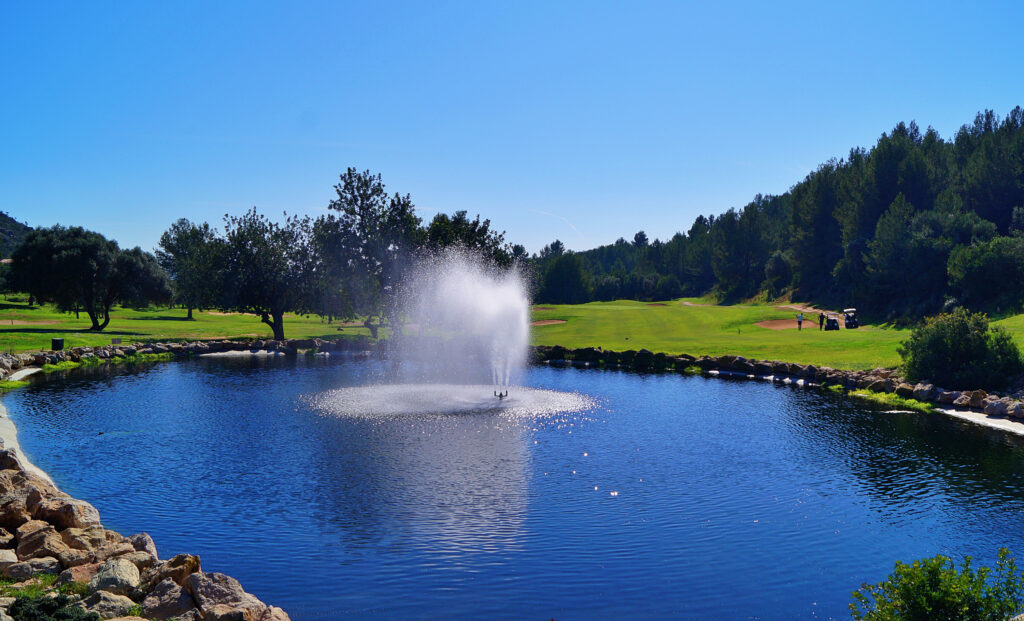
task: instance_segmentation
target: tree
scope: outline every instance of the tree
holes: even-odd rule
[[[195,224],[186,219],[180,219],[161,235],[159,243],[160,249],[156,253],[157,260],[172,279],[175,301],[187,308],[187,319],[193,320],[193,308],[213,307],[222,288],[220,267],[223,259],[223,245],[212,228],[207,223]]]
[[[501,267],[510,267],[514,261],[513,248],[504,242],[504,232],[498,233],[490,228],[490,220],[481,220],[479,214],[472,220],[468,219],[466,210],[460,210],[450,216],[440,213],[435,216],[427,227],[424,240],[426,248],[435,253],[439,253],[450,247],[459,247],[474,250],[484,258]],[[520,245],[521,253],[525,255],[525,249]]]
[[[566,253],[560,255],[550,263],[543,277],[541,289],[538,295],[538,300],[545,303],[560,304],[574,304],[586,302],[589,298],[589,283],[585,273],[579,256],[574,253]]]
[[[53,302],[63,312],[85,311],[91,320],[91,330],[102,331],[110,322],[110,310],[115,303],[137,306],[168,301],[171,294],[167,277],[153,256],[138,248],[122,251],[115,242],[97,233],[77,227],[57,226],[30,231],[12,256],[12,280],[38,299]]]
[[[225,216],[225,295],[221,303],[224,308],[238,312],[255,314],[272,329],[275,340],[285,339],[283,317],[286,312],[305,313],[313,311],[322,283],[322,262],[314,241],[312,223],[309,218],[287,217],[283,225],[274,223],[253,208],[240,217]]]
[[[949,257],[948,268],[950,286],[957,292],[962,303],[974,309],[989,308],[1018,311],[1024,301],[1024,238],[1016,237],[997,237],[989,241],[968,246],[960,246],[954,249]]]
[[[324,235],[334,246],[334,254],[346,254],[349,269],[346,279],[353,291],[350,299],[356,312],[366,316],[366,325],[375,337],[377,329],[372,323],[373,316],[382,317],[393,310],[390,298],[394,294],[423,239],[424,234],[409,195],[387,195],[379,174],[375,175],[367,171],[360,172],[350,167],[340,178],[340,183],[334,186],[337,197],[327,207],[337,213],[323,218],[319,225],[321,229],[334,232]]]

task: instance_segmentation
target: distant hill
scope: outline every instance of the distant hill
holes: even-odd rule
[[[26,224],[19,222],[4,212],[0,211],[0,257],[9,257],[16,247],[19,245],[26,235],[33,228]]]

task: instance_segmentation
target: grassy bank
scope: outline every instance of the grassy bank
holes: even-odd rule
[[[113,310],[110,325],[101,334],[88,331],[90,322],[84,313],[79,319],[72,314],[61,313],[49,306],[29,306],[23,300],[0,300],[0,351],[17,352],[49,349],[52,337],[64,337],[66,347],[109,345],[112,338],[120,338],[125,342],[164,340],[188,340],[226,338],[272,338],[272,331],[255,316],[209,312],[194,312],[194,320],[189,321],[185,309],[156,309],[138,310],[117,308]],[[360,326],[329,324],[314,316],[303,317],[285,316],[285,333],[288,338],[336,338],[340,336],[368,335],[369,331]]]

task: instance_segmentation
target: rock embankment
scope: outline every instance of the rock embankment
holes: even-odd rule
[[[182,554],[167,560],[159,559],[156,546],[149,534],[141,533],[127,537],[103,527],[98,511],[87,502],[73,498],[57,489],[51,482],[27,470],[12,449],[0,448],[0,572],[4,577],[26,585],[42,574],[57,574],[54,589],[69,583],[78,583],[78,605],[107,619],[125,616],[140,610],[145,619],[188,621],[284,621],[290,619],[283,610],[265,604],[244,590],[237,580],[220,573],[203,573],[198,556]]]
[[[263,352],[293,356],[301,353],[364,352],[375,350],[375,345],[366,338],[332,340],[308,339],[234,341],[230,340],[154,343],[137,343],[126,345],[112,345],[93,347],[75,347],[59,351],[43,351],[14,354],[0,353],[0,380],[8,378],[11,374],[21,369],[54,365],[68,361],[78,363],[101,363],[157,354],[169,355],[179,358],[184,358],[214,353],[240,352]]]
[[[700,369],[703,373],[745,377],[806,386],[839,386],[853,390],[861,389],[874,392],[893,393],[900,396],[934,404],[938,407],[966,409],[982,412],[990,416],[999,416],[1024,420],[1024,392],[1004,393],[981,390],[948,390],[926,381],[914,383],[908,382],[894,369],[883,368],[853,371],[767,360],[760,360],[731,355],[713,356],[655,353],[645,349],[616,352],[597,348],[570,349],[557,346],[534,346],[535,358],[538,362],[555,366],[593,367],[647,371],[689,371]]]

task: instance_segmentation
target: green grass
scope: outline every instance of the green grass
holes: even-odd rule
[[[564,320],[564,324],[534,326],[530,337],[534,345],[562,345],[570,348],[592,346],[615,350],[646,349],[674,354],[709,355],[740,355],[761,359],[773,359],[802,364],[813,364],[848,369],[859,369],[895,366],[899,361],[897,346],[909,335],[909,331],[873,326],[835,332],[819,332],[816,318],[805,313],[804,330],[795,330],[796,311],[768,305],[690,306],[681,303],[708,304],[705,299],[688,299],[661,303],[657,305],[632,301],[600,302],[581,305],[534,307],[533,320]],[[793,320],[794,329],[773,330],[757,326],[758,322],[779,319]]]
[[[917,411],[924,413],[932,413],[937,411],[935,407],[931,404],[914,399],[902,397],[892,393],[877,393],[866,390],[857,390],[847,393],[851,396],[869,401],[894,409]]]
[[[188,321],[185,309],[152,308],[145,310],[113,308],[110,324],[103,332],[97,333],[88,330],[90,323],[84,313],[77,319],[74,314],[62,313],[49,305],[29,307],[22,296],[11,296],[8,300],[0,299],[0,351],[17,352],[48,350],[54,337],[64,338],[65,347],[110,345],[113,338],[120,338],[125,344],[150,341],[185,341],[203,339],[272,339],[272,331],[254,315],[194,311],[194,321]],[[336,322],[331,324],[315,316],[285,316],[285,337],[290,338],[329,338],[369,336],[369,331],[361,326],[343,326]]]
[[[0,382],[0,393],[28,386],[30,382],[26,380],[13,381],[11,380],[4,380]]]
[[[533,326],[530,341],[535,345],[560,345],[571,348],[595,346],[618,351],[644,348],[657,352],[697,355],[734,355],[846,369],[865,369],[896,366],[901,362],[896,348],[911,334],[909,330],[877,325],[865,325],[858,329],[823,332],[818,330],[816,315],[805,313],[804,330],[797,331],[794,324],[797,311],[770,304],[716,306],[709,298],[688,298],[656,304],[631,301],[599,302],[580,305],[534,306],[533,320],[561,320],[567,323]],[[1024,314],[1006,317],[992,323],[1007,328],[1018,344],[1024,347]],[[792,329],[774,330],[755,325],[759,322],[780,319],[791,321]]]
[[[50,373],[60,371],[64,371],[76,368],[82,366],[83,362],[75,362],[68,360],[66,361],[62,361],[55,364],[44,364],[42,368],[44,373]]]
[[[18,588],[12,588],[7,585],[0,586],[0,595],[7,597],[26,597],[35,598],[40,597],[53,586],[58,577],[56,574],[38,574],[33,577],[29,583],[22,587]]]

